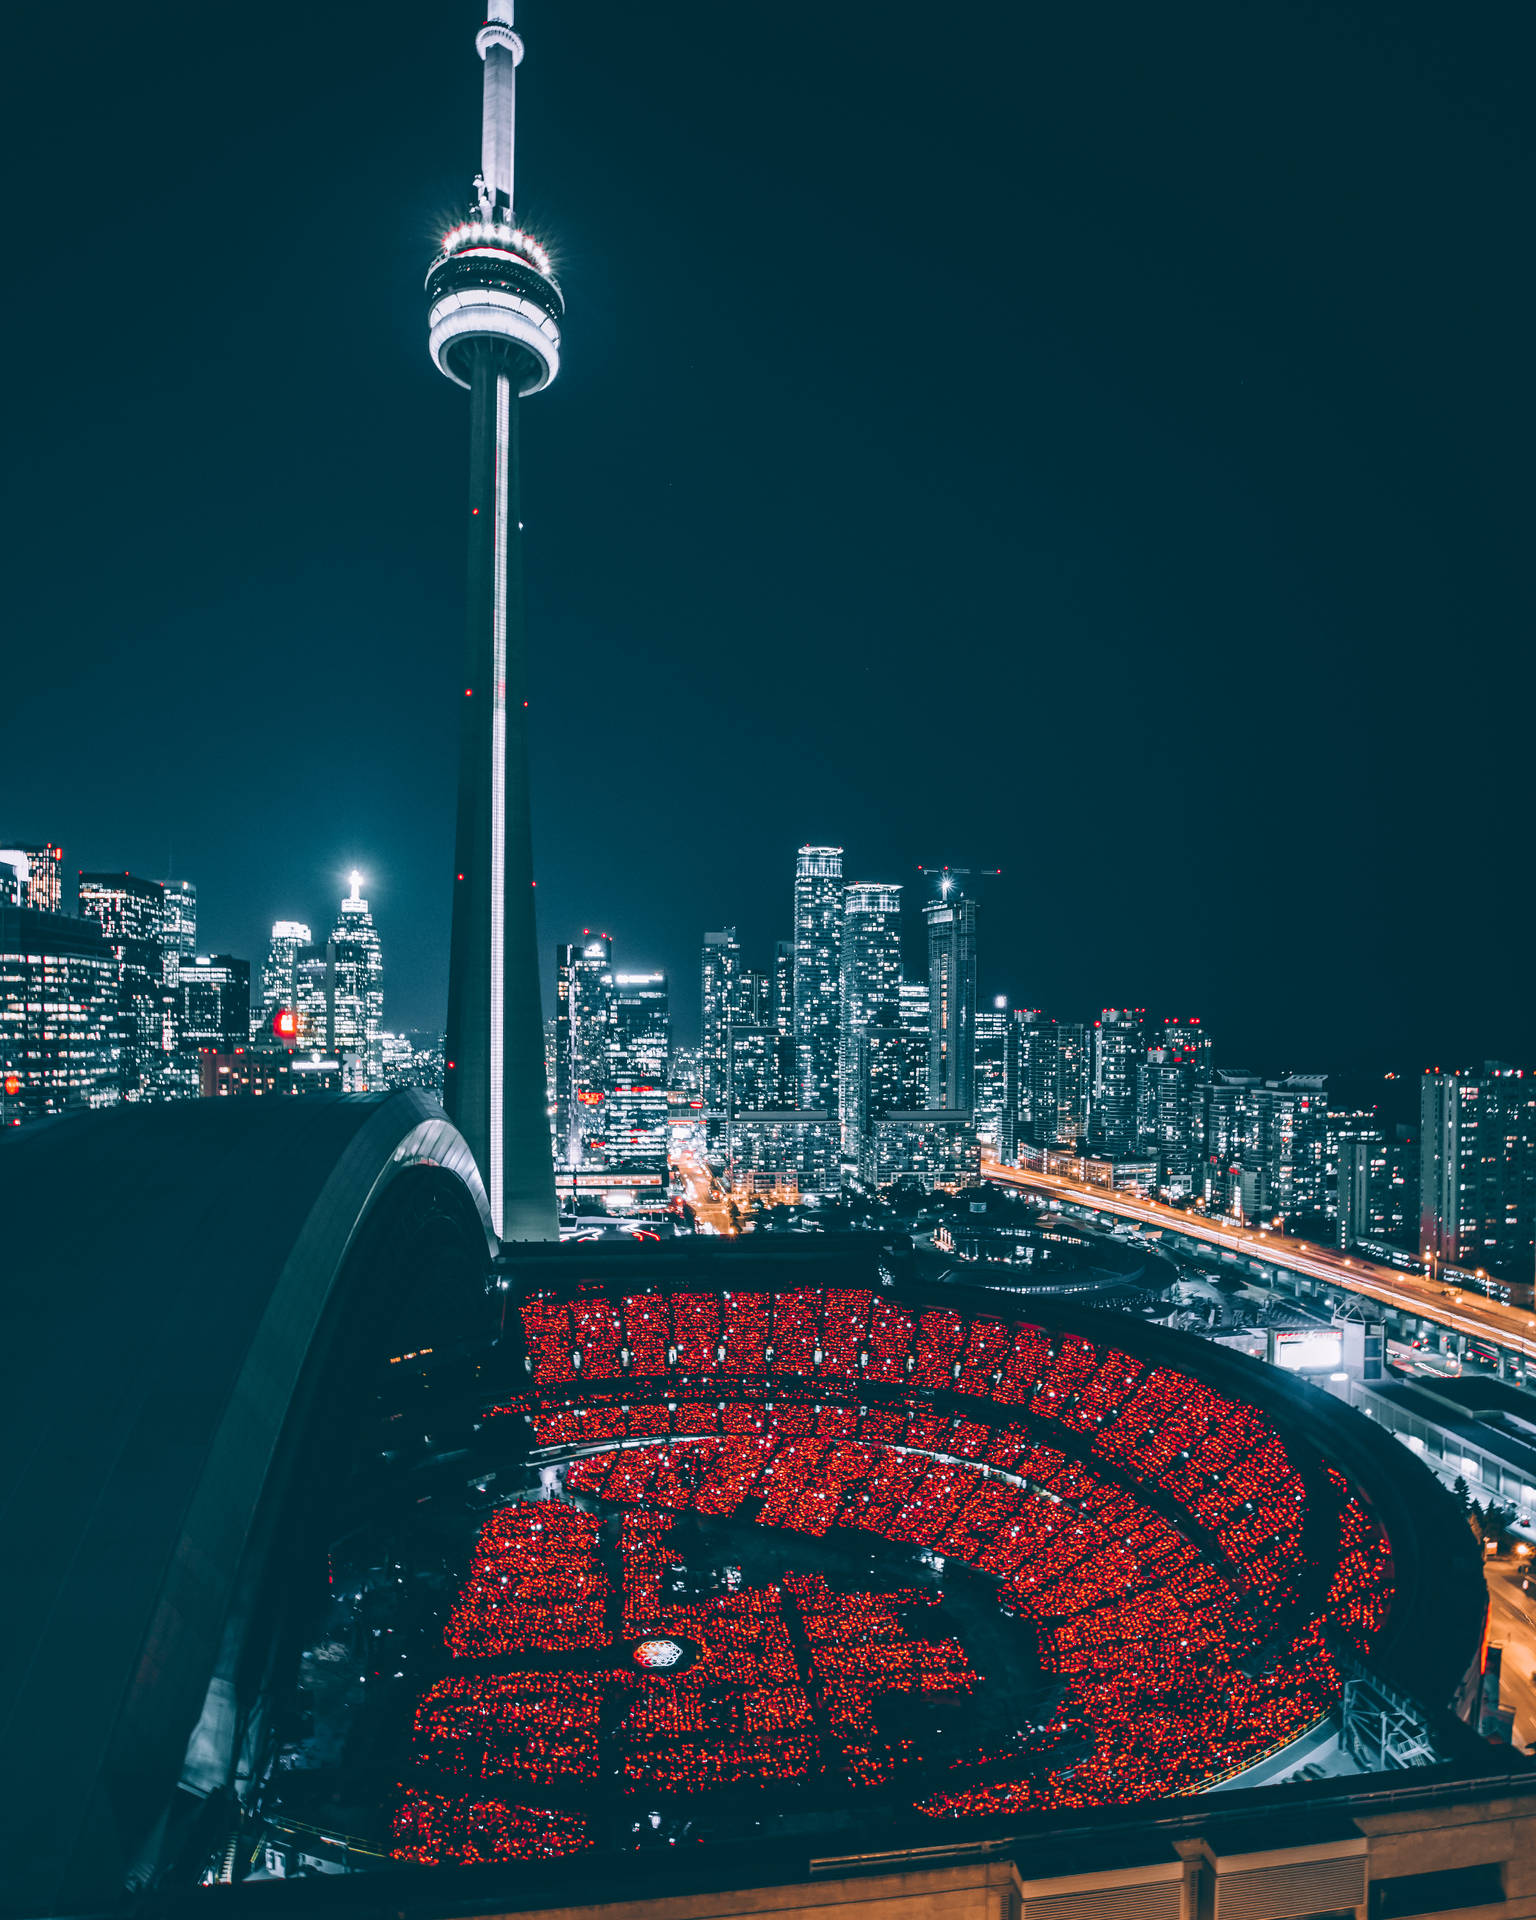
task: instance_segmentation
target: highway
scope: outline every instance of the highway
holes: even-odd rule
[[[1490,1601],[1489,1641],[1503,1648],[1500,1677],[1500,1700],[1515,1710],[1513,1741],[1518,1749],[1536,1740],[1536,1611],[1536,1596],[1521,1591],[1520,1578],[1529,1561],[1518,1557],[1512,1561],[1489,1560],[1485,1569]]]
[[[1437,1281],[1353,1256],[1346,1257],[1314,1243],[1183,1211],[1128,1191],[1098,1188],[1056,1176],[1005,1166],[984,1155],[980,1171],[984,1180],[1172,1232],[1324,1281],[1396,1309],[1432,1320],[1435,1324],[1536,1360],[1536,1317],[1527,1310],[1444,1289]]]

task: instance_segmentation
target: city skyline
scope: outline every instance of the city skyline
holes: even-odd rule
[[[529,526],[532,618],[546,661],[534,690],[540,896],[541,983],[572,927],[603,923],[644,963],[686,978],[698,929],[735,922],[752,950],[782,935],[779,850],[805,841],[846,843],[862,871],[910,883],[920,859],[1002,863],[981,987],[1046,1004],[1202,1004],[1239,1057],[1397,1063],[1536,1053],[1521,971],[1529,913],[1493,829],[1519,803],[1513,757],[1481,752],[1476,816],[1449,822],[1430,808],[1425,726],[1458,743],[1486,737],[1485,707],[1526,701],[1529,585],[1518,557],[1529,375],[1509,327],[1526,306],[1528,267],[1505,242],[1530,194],[1512,127],[1526,22],[1496,60],[1424,5],[1398,10],[1389,33],[1282,11],[1265,29],[1217,14],[968,20],[935,43],[905,13],[850,6],[781,87],[767,85],[737,23],[687,9],[648,29],[619,7],[533,9],[541,75],[525,119],[533,224],[559,232],[574,316],[564,375],[529,432],[541,490]],[[222,947],[255,957],[273,917],[313,914],[352,865],[369,873],[402,1024],[437,1025],[444,1007],[454,719],[440,693],[459,638],[457,509],[438,479],[459,458],[461,413],[414,338],[423,250],[463,192],[458,170],[477,90],[449,18],[396,7],[360,54],[343,11],[267,14],[255,39],[210,15],[190,52],[174,15],[102,26],[101,69],[74,77],[124,163],[94,231],[127,315],[107,422],[137,474],[84,548],[59,504],[101,424],[97,401],[43,384],[18,395],[8,527],[29,564],[14,579],[14,729],[0,799],[6,834],[59,837],[73,866],[193,877]],[[276,293],[172,331],[153,322],[159,239],[178,216],[188,151],[239,210],[253,287],[311,283],[340,223],[358,234],[370,314],[351,347],[391,404],[359,424]],[[880,262],[910,226],[941,244],[970,369],[917,410],[920,539],[907,542]],[[644,807],[627,814],[635,711],[653,712],[680,760],[722,736],[731,865],[657,858]],[[758,289],[759,240],[789,205],[836,284],[823,359],[786,377]],[[690,307],[713,314],[662,386],[644,324],[655,241]],[[20,117],[21,189],[43,206],[67,172],[56,128]],[[908,151],[899,101],[921,90],[929,116],[908,192],[871,197],[862,170]],[[1448,875],[1480,907],[1471,936],[1424,937],[1421,918]],[[74,66],[62,21],[21,24],[40,79]],[[934,633],[968,665],[942,710],[925,695]],[[40,222],[24,270],[62,273],[67,224]],[[52,743],[64,718],[92,748],[64,782]],[[929,773],[964,716],[966,782]],[[1295,959],[1303,931],[1330,937],[1326,968]],[[796,700],[756,695],[769,660]],[[451,78],[427,100],[415,85],[423,64]],[[1275,80],[1255,97],[1238,78],[1259,63]],[[822,439],[808,461],[796,390]],[[661,217],[640,174],[673,182]],[[807,138],[771,140],[788,111]]]

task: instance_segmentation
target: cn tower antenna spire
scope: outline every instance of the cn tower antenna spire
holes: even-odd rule
[[[528,658],[524,624],[518,420],[522,402],[551,383],[558,372],[563,299],[544,248],[514,223],[515,75],[525,49],[513,26],[512,0],[493,0],[474,42],[484,65],[481,161],[466,219],[447,233],[427,276],[430,353],[439,370],[470,393],[467,632],[462,677],[455,689],[461,732],[443,1103],[477,1158],[496,1231],[507,1241],[554,1241],[559,1232],[545,1083],[530,807]]]
[[[484,63],[481,161],[480,178],[492,207],[510,217],[514,206],[514,167],[516,70],[524,55],[523,43],[513,28],[513,0],[491,0],[487,18],[476,37],[476,46]]]

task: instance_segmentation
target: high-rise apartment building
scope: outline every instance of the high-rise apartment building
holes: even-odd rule
[[[924,907],[927,930],[930,1014],[928,1107],[968,1112],[974,1108],[975,1027],[977,983],[976,902],[954,891]]]
[[[259,1003],[252,1008],[252,1040],[267,1040],[276,1032],[275,1022],[281,1011],[297,1012],[297,971],[300,955],[314,944],[311,929],[307,924],[291,920],[279,920],[272,925],[269,947],[262,969]]]
[[[1423,1256],[1478,1281],[1481,1272],[1506,1285],[1530,1286],[1536,1264],[1536,1085],[1522,1072],[1489,1062],[1481,1073],[1426,1071],[1421,1084],[1419,1249]]]
[[[865,1030],[872,1025],[891,1027],[899,1024],[899,992],[901,981],[901,888],[899,884],[853,883],[845,888],[839,996],[839,1125],[842,1150],[846,1154],[856,1151],[866,1097],[860,1082],[860,1049]]]
[[[665,1090],[670,1078],[670,1029],[668,984],[665,972],[629,973],[619,971],[614,974],[609,1050],[610,1076],[615,1079],[653,1080]]]
[[[666,1082],[621,1072],[606,1089],[603,1111],[601,1145],[593,1148],[590,1158],[600,1158],[603,1169],[628,1176],[650,1176],[664,1197],[668,1166],[669,1114]]]
[[[1217,1069],[1207,1097],[1207,1156],[1213,1164],[1228,1168],[1257,1155],[1257,1137],[1254,1123],[1255,1109],[1252,1090],[1262,1084],[1261,1076],[1244,1070]]]
[[[845,884],[841,848],[806,846],[797,853],[794,893],[795,958],[794,975],[794,1021],[797,1104],[801,1110],[838,1111],[839,1028]]]
[[[772,1024],[773,992],[773,981],[771,973],[765,970],[744,967],[741,971],[735,1011],[739,1020],[756,1024]]]
[[[1137,1138],[1137,1071],[1145,1052],[1145,1009],[1104,1008],[1093,1030],[1093,1089],[1089,1133],[1096,1150],[1114,1155],[1130,1150]]]
[[[875,1128],[887,1117],[907,1111],[910,1043],[908,1035],[898,1023],[872,1022],[860,1032],[854,1070],[855,1104],[851,1113],[861,1178],[868,1184],[876,1184],[878,1156],[871,1147]]]
[[[1057,1100],[1056,1141],[1065,1146],[1084,1140],[1088,1132],[1091,1103],[1093,1052],[1092,1043],[1093,1029],[1086,1021],[1058,1022],[1055,1029],[1057,1060]]]
[[[1378,1126],[1358,1125],[1339,1130],[1335,1144],[1336,1163],[1335,1216],[1338,1247],[1347,1252],[1366,1237],[1387,1238],[1389,1165],[1384,1131]]]
[[[1196,1131],[1192,1112],[1196,1096],[1190,1062],[1173,1058],[1172,1049],[1160,1047],[1149,1050],[1138,1072],[1139,1152],[1156,1158],[1158,1191],[1170,1199],[1193,1194],[1197,1162]]]
[[[63,849],[51,842],[21,846],[19,851],[25,858],[28,868],[25,897],[20,903],[36,911],[59,913],[63,911]]]
[[[352,1057],[347,1084],[374,1090],[383,1086],[382,1036],[383,1030],[383,965],[380,941],[366,901],[360,893],[362,875],[354,871],[350,877],[350,893],[342,899],[330,942],[332,953],[332,995],[331,1046],[339,1055]]]
[[[116,1037],[120,1091],[125,1099],[136,1102],[158,1089],[165,1061],[168,1037],[174,1041],[174,1022],[166,1002],[163,955],[164,893],[162,883],[125,873],[80,873],[78,879],[79,917],[96,922],[111,947],[119,968],[119,1001]]]
[[[1328,1106],[1326,1076],[1297,1074],[1251,1089],[1253,1152],[1263,1179],[1263,1202],[1273,1214],[1286,1218],[1324,1210],[1327,1199],[1327,1138]]]
[[[777,1085],[776,1104],[787,1109],[794,1105],[796,1081],[794,1033],[794,966],[795,942],[791,939],[775,942],[772,976],[772,1001],[771,1016],[776,1036],[775,1044]]]
[[[1008,1058],[1012,1025],[1006,996],[997,996],[988,1004],[977,1008],[975,1032],[975,1125],[980,1144],[998,1153],[1005,1135],[1009,1085]]]
[[[930,1007],[928,983],[924,981],[902,981],[898,989],[898,1024],[902,1037],[900,1107],[905,1110],[922,1110],[928,1107],[930,1037]]]
[[[8,1120],[39,1116],[71,1107],[110,1104],[119,1097],[120,967],[98,923],[51,911],[0,907],[0,1082],[6,1086],[5,1107]]]
[[[1020,1010],[1018,1025],[1019,1071],[1028,1118],[1021,1117],[1021,1127],[1031,1141],[1039,1146],[1076,1146],[1086,1135],[1091,1099],[1092,1029],[1086,1022],[1058,1022],[1037,1009]]]
[[[610,1080],[611,1046],[615,1022],[615,987],[611,938],[584,931],[582,940],[557,949],[557,982],[556,1135],[565,1167],[576,1170],[586,1166],[606,1134],[606,1117],[602,1112]]]
[[[161,940],[165,985],[174,991],[178,985],[182,963],[195,957],[197,946],[197,894],[195,885],[189,881],[161,881],[164,907]]]
[[[740,1018],[741,951],[734,926],[705,932],[701,958],[701,1095],[705,1113],[724,1112],[728,1071],[728,1027]]]
[[[1213,1049],[1210,1031],[1198,1016],[1170,1016],[1164,1020],[1156,1043],[1167,1051],[1172,1061],[1189,1068],[1192,1139],[1196,1159],[1204,1156],[1204,1134],[1207,1099],[1214,1075]]]
[[[773,1025],[759,1022],[733,1023],[726,1029],[727,1077],[723,1110],[731,1117],[739,1114],[780,1109],[776,1030]]]
[[[294,959],[294,1009],[296,1016],[295,1042],[303,1049],[328,1056],[333,1054],[334,956],[330,943],[300,948]]]
[[[1046,1011],[1034,1007],[1015,1010],[1017,1061],[1017,1119],[1019,1138],[1041,1145],[1054,1144],[1057,1107],[1057,1087],[1055,1021]]]
[[[179,988],[181,1005],[178,1027],[182,1052],[193,1056],[204,1049],[227,1054],[249,1045],[250,1009],[250,966],[245,960],[219,954],[196,957],[181,968]]]

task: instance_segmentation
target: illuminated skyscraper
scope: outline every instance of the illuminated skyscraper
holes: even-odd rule
[[[63,911],[63,872],[61,847],[47,842],[18,849],[26,858],[28,869],[26,898],[20,903],[34,910],[57,913]]]
[[[976,1129],[980,1142],[995,1151],[1000,1150],[1005,1132],[1005,1113],[1008,1102],[1008,1058],[1012,1028],[1006,996],[998,996],[988,1005],[979,1007],[976,1015],[974,1088]]]
[[[587,1164],[595,1142],[605,1138],[606,1126],[602,1111],[612,1073],[611,1049],[615,1030],[615,979],[612,963],[612,944],[608,936],[584,933],[581,941],[557,948],[556,1107],[559,1150],[566,1167],[578,1169]]]
[[[656,1081],[664,1090],[668,1084],[670,1061],[670,1030],[668,984],[665,972],[641,973],[615,972],[612,1023],[609,1049],[610,1077],[616,1081],[625,1078]]]
[[[927,981],[903,981],[898,988],[898,1023],[902,1036],[901,1094],[898,1104],[904,1110],[925,1110],[928,1104],[930,1039],[930,995]]]
[[[356,1085],[360,1076],[363,1088],[376,1089],[383,1087],[383,965],[379,938],[366,901],[360,896],[361,874],[352,872],[350,894],[341,900],[338,918],[330,940],[332,971],[331,1048],[339,1054],[352,1056],[353,1070],[349,1084]]]
[[[798,851],[794,891],[795,951],[794,976],[794,1026],[798,1107],[838,1112],[839,1026],[844,905],[842,848],[806,846]]]
[[[156,1090],[164,1063],[168,1024],[163,967],[164,890],[161,883],[124,873],[81,873],[78,881],[79,917],[96,922],[111,946],[119,968],[119,1000],[117,1032],[120,1089],[125,1100],[140,1100]]]
[[[930,1018],[929,1087],[928,1106],[963,1111],[974,1108],[975,1023],[977,982],[976,933],[976,902],[952,889],[952,883],[946,885],[942,897],[923,910],[928,932]]]
[[[164,905],[161,941],[165,984],[173,990],[178,986],[182,962],[195,957],[197,945],[197,894],[195,885],[189,881],[162,881]]]
[[[775,1032],[775,1052],[777,1083],[775,1104],[785,1108],[793,1107],[795,1100],[794,992],[794,941],[790,939],[775,942],[773,967],[771,1017]]]
[[[447,233],[427,275],[430,353],[440,371],[471,394],[467,651],[459,693],[461,731],[444,1101],[484,1172],[494,1227],[508,1240],[554,1240],[559,1234],[545,1092],[528,770],[528,681],[519,490],[519,418],[522,401],[549,385],[558,371],[563,300],[543,248],[516,224],[514,186],[515,84],[524,45],[513,27],[512,0],[492,0],[474,43],[484,64],[481,161],[467,218]]]
[[[1093,1028],[1093,1079],[1090,1133],[1096,1147],[1112,1153],[1124,1152],[1136,1141],[1137,1070],[1145,1054],[1145,1013],[1144,1009],[1105,1008]]]
[[[308,924],[281,919],[273,924],[268,952],[262,970],[259,1006],[253,1008],[252,1038],[258,1040],[270,1039],[274,1033],[274,1021],[281,1010],[297,1010],[297,965],[301,952],[312,945],[312,934]]]
[[[839,1117],[843,1153],[855,1152],[866,1102],[860,1083],[861,1040],[869,1026],[894,1027],[899,1024],[899,993],[901,978],[901,886],[896,884],[851,883],[845,891],[840,979],[839,1036]]]
[[[763,970],[743,967],[735,1003],[739,1021],[768,1025],[772,1025],[773,989],[772,975]]]
[[[740,1019],[741,953],[734,926],[705,932],[701,960],[701,1094],[704,1112],[724,1112],[728,1071],[728,1027]]]
[[[111,1104],[119,1098],[120,967],[98,923],[49,911],[0,907],[0,1086],[14,1089],[2,1098],[7,1122],[38,1116],[72,1107]]]
[[[211,956],[196,956],[180,970],[181,1011],[178,1023],[182,1052],[193,1057],[204,1049],[226,1054],[248,1045],[250,1014],[250,969],[248,961],[218,954]]]
[[[295,957],[294,1004],[297,1020],[296,1038],[300,1046],[316,1053],[330,1055],[333,1051],[334,955],[330,943],[302,948]]]
[[[726,1040],[728,1069],[724,1108],[730,1116],[773,1109],[779,1106],[775,1029],[769,1023],[733,1023],[728,1027]]]

